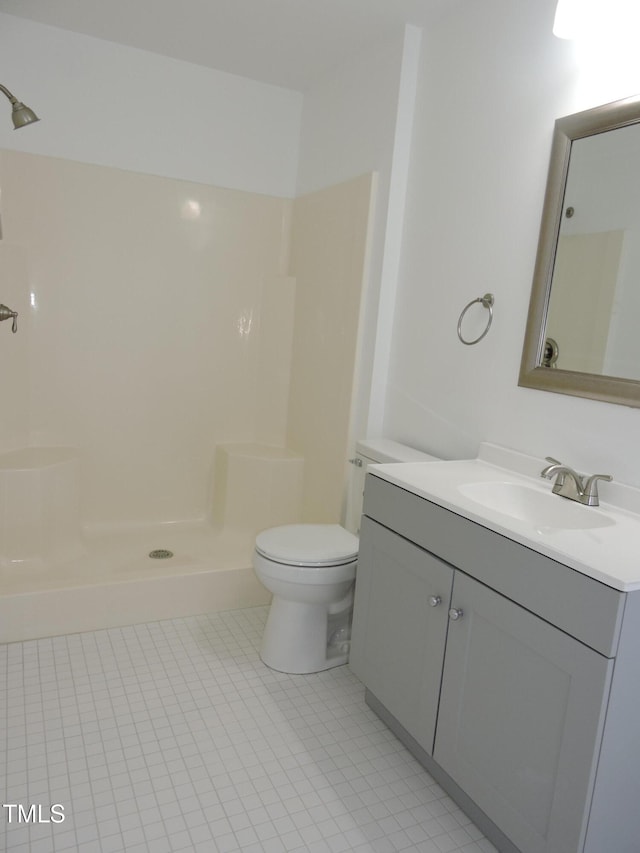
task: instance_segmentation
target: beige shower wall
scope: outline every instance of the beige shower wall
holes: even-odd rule
[[[17,334],[11,332],[11,318],[0,323],[0,363],[3,367],[2,384],[2,403],[0,407],[0,451],[21,446],[28,431],[29,388],[28,383],[29,348],[29,329],[24,317],[28,302],[28,283],[26,253],[19,245],[10,246],[0,238],[0,304],[4,304],[11,309],[19,312]],[[0,230],[2,226],[3,199],[0,185]]]
[[[296,279],[295,315],[287,432],[287,445],[305,456],[302,521],[337,523],[342,512],[354,374],[358,345],[358,332],[368,251],[369,226],[373,203],[374,175],[366,175],[296,199],[294,205],[290,272]]]
[[[209,516],[215,446],[232,442],[286,447],[305,456],[303,519],[335,522],[340,516],[373,177],[365,176],[292,201],[13,151],[0,151],[2,238],[0,242],[0,301],[19,312],[19,334],[11,334],[9,321],[0,325],[0,357],[4,368],[0,453],[24,446],[72,446],[81,452],[83,477],[80,489],[86,523],[139,523],[203,518]]]
[[[69,445],[80,449],[84,474],[82,490],[85,521],[143,523],[205,516],[214,446],[225,441],[260,441],[278,445],[285,443],[294,289],[287,273],[292,202],[287,200],[4,150],[0,154],[0,178],[3,237],[0,243],[0,300],[19,312],[19,333],[12,336],[9,323],[0,324],[0,356],[5,374],[3,413],[0,419],[0,452],[24,445]]]

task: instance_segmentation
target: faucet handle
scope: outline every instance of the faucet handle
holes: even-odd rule
[[[587,479],[584,486],[584,493],[587,499],[586,503],[590,506],[599,506],[599,501],[597,482],[598,480],[607,481],[613,481],[613,476],[606,474],[594,474]]]
[[[545,459],[548,462],[554,465],[561,465],[562,463],[558,460],[552,457],[547,456]]]

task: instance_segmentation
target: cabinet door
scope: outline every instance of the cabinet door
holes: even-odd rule
[[[523,853],[578,853],[582,850],[598,750],[613,662],[469,577],[456,572],[451,606],[463,613],[450,623],[434,758]]]
[[[351,667],[369,689],[409,732],[428,753],[432,754],[447,627],[447,611],[453,576],[451,567],[378,524],[365,517],[361,530],[350,660]]]

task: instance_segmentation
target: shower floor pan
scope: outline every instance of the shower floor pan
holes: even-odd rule
[[[165,524],[127,529],[115,528],[84,532],[82,554],[64,562],[32,564],[14,563],[0,567],[0,642],[11,642],[126,625],[140,622],[262,605],[269,602],[270,596],[256,578],[252,568],[253,535],[225,530],[219,532],[203,522]],[[153,558],[148,555],[153,551],[172,552],[170,557]]]

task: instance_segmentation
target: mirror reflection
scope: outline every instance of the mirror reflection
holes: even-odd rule
[[[557,120],[556,125],[519,384],[529,387],[640,406],[640,335],[637,328],[640,317],[640,98],[631,98]]]
[[[640,315],[640,125],[634,125],[575,141],[572,146],[547,315],[546,336],[555,342],[556,348],[554,364],[556,368],[640,380],[640,335],[637,328]]]

